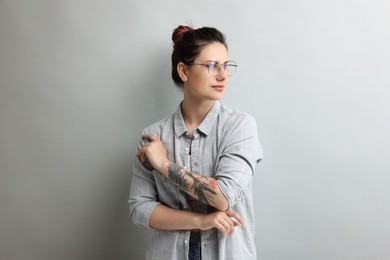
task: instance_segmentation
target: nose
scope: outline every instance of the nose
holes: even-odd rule
[[[227,77],[227,71],[221,66],[220,65],[217,71],[218,71],[218,72],[216,76],[216,79],[219,81],[224,81]]]

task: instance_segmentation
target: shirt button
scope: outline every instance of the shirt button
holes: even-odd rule
[[[188,168],[187,166],[183,166],[183,167],[186,171]]]
[[[188,242],[188,240],[184,240],[184,243],[187,244]]]
[[[183,149],[187,152],[189,151],[189,148],[187,148]]]

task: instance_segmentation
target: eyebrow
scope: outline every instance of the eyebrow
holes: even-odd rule
[[[211,62],[215,61],[220,63],[223,64],[228,62],[231,60],[228,60],[224,62],[221,63],[219,60],[207,60],[204,62]]]

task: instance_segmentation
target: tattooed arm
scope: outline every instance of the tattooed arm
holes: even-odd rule
[[[215,178],[203,176],[197,173],[193,173],[178,165],[168,160],[167,156],[167,152],[164,146],[158,137],[146,133],[143,137],[151,140],[143,146],[138,152],[138,156],[142,162],[148,160],[153,167],[167,177],[181,189],[196,199],[221,211],[225,211],[229,208],[229,204],[225,196],[218,187],[218,183]]]
[[[178,165],[169,161],[165,163],[159,170],[181,189],[196,199],[204,203],[212,206],[221,211],[227,210],[229,206],[226,198],[220,190],[217,183],[216,179],[210,177],[206,177],[196,173],[193,173]]]

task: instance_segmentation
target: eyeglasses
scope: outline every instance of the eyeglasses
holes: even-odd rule
[[[235,74],[236,71],[238,66],[235,61],[233,61],[231,60],[221,64],[219,61],[210,61],[210,63],[186,63],[189,65],[200,65],[208,68],[208,71],[211,76],[217,76],[221,69],[222,67],[227,74],[227,76],[231,76]]]

